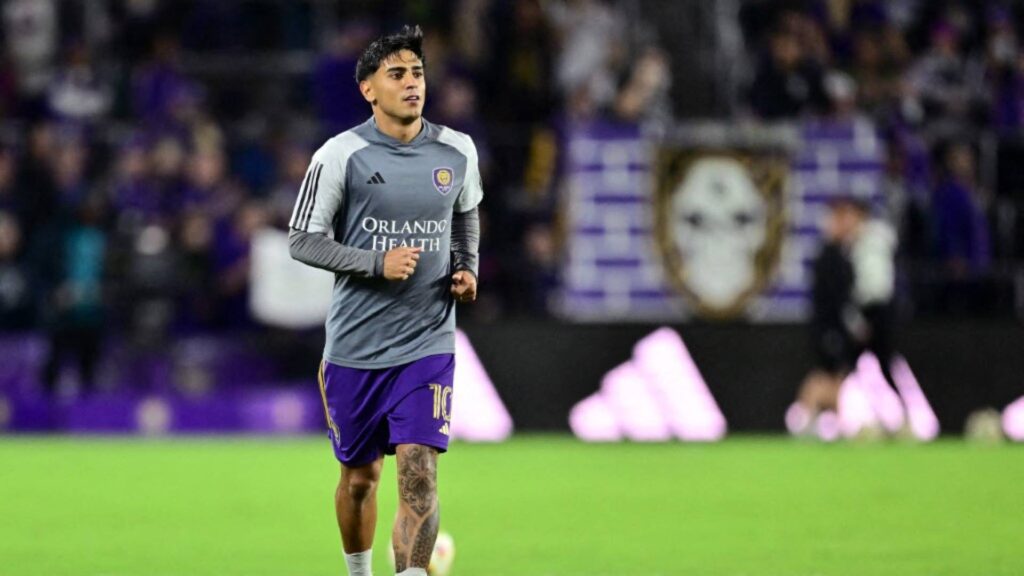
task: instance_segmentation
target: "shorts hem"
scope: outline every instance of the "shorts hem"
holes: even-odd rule
[[[385,454],[378,450],[377,450],[372,457],[365,459],[354,459],[347,461],[341,459],[335,451],[335,458],[339,463],[348,468],[355,468],[367,465],[383,457]]]
[[[441,446],[441,442],[433,439],[415,438],[401,438],[397,439],[389,440],[389,443],[387,452],[389,455],[395,453],[398,444],[413,444],[427,446],[435,449],[439,451],[439,453],[445,453],[448,449],[447,443],[443,446]]]

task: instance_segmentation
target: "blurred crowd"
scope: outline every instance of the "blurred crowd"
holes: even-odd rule
[[[510,314],[546,313],[546,298],[557,277],[553,224],[559,131],[565,120],[611,117],[635,122],[665,109],[665,59],[653,45],[635,45],[622,30],[613,4],[595,0],[333,2],[110,0],[7,0],[2,7],[0,87],[0,325],[6,329],[48,328],[57,343],[86,348],[113,327],[137,341],[157,341],[168,336],[247,328],[252,321],[247,309],[249,239],[262,226],[286,227],[310,154],[327,138],[365,120],[371,113],[353,83],[355,62],[362,49],[376,36],[412,21],[424,26],[429,95],[426,114],[432,120],[472,135],[478,147],[489,198],[483,209],[482,280],[489,288],[469,313],[488,319]]]
[[[637,19],[637,9],[653,3],[604,0],[402,0],[390,2],[155,0],[6,0],[0,20],[0,328],[50,330],[55,342],[87,348],[112,329],[157,341],[166,335],[244,329],[252,323],[247,308],[249,239],[261,226],[285,227],[311,152],[325,139],[370,115],[353,82],[354,61],[371,38],[411,21],[425,27],[428,79],[427,117],[472,135],[478,145],[488,198],[483,208],[482,298],[468,313],[486,320],[516,314],[544,314],[558,271],[557,225],[559,142],[571,123],[596,119],[643,124],[671,119],[671,37],[660,42]],[[803,2],[748,1],[736,4],[748,58],[754,65],[735,114],[770,121],[813,116],[873,118],[888,143],[886,183],[891,213],[910,258],[941,261],[943,276],[968,281],[991,274],[1000,260],[1020,255],[1011,205],[980,183],[979,162],[983,130],[1016,135],[1024,121],[1024,55],[1019,51],[1020,6],[991,2],[819,0]]]
[[[740,13],[741,26],[757,64],[743,98],[745,113],[770,122],[809,116],[850,121],[870,119],[886,144],[885,192],[886,213],[899,232],[904,266],[913,275],[915,306],[943,313],[994,314],[1007,312],[1014,272],[1009,263],[1024,256],[1021,213],[1024,197],[1013,175],[1021,158],[1018,144],[1024,121],[1024,59],[1019,36],[1024,15],[1020,2],[981,1],[857,0],[746,2]]]

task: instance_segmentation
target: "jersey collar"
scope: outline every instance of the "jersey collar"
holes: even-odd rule
[[[399,148],[408,148],[417,146],[427,140],[428,134],[432,132],[432,125],[423,117],[421,130],[409,143],[404,143],[384,133],[378,129],[375,118],[371,116],[367,122],[374,139],[380,143]]]

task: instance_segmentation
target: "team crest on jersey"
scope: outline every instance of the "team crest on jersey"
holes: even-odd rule
[[[443,167],[433,169],[432,177],[434,188],[442,195],[446,195],[453,189],[454,173],[451,168]]]

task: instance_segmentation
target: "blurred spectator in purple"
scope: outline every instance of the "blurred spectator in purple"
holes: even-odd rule
[[[185,174],[185,187],[177,208],[184,210],[199,210],[215,220],[226,217],[235,211],[244,196],[241,190],[226,180],[227,160],[223,151],[216,147],[205,146],[194,151],[187,160]]]
[[[173,124],[175,108],[188,103],[189,99],[195,97],[197,89],[180,69],[178,40],[173,36],[164,34],[154,39],[152,54],[148,62],[136,71],[133,80],[132,97],[134,114],[149,126],[162,127]]]
[[[319,59],[312,77],[312,97],[317,115],[328,135],[334,135],[350,128],[366,120],[370,115],[369,110],[359,91],[355,87],[355,70],[356,62],[361,52],[376,34],[376,28],[367,21],[354,21],[336,30],[329,38],[326,49]],[[428,60],[427,67],[432,64]]]
[[[150,151],[150,164],[152,172],[153,184],[156,188],[156,197],[160,199],[160,207],[168,212],[168,216],[174,214],[180,207],[184,186],[183,175],[186,156],[183,144],[176,138],[169,136],[164,136],[155,142]]]
[[[203,107],[203,93],[199,86],[188,84],[182,86],[172,94],[169,103],[168,115],[159,126],[155,126],[157,132],[178,138],[185,146],[198,146],[197,139],[214,140],[213,144],[221,145],[223,136],[219,128],[208,116]]]
[[[159,220],[167,212],[166,201],[160,193],[160,189],[152,182],[148,151],[142,138],[136,137],[127,141],[118,152],[115,163],[112,196],[119,222],[118,227],[122,229],[135,229],[145,224]]]
[[[13,330],[22,330],[30,327],[32,322],[32,294],[28,272],[22,260],[22,235],[20,226],[14,214],[0,208],[0,331]]]
[[[770,36],[768,53],[762,59],[748,94],[748,102],[755,115],[768,121],[794,118],[809,112],[821,111],[827,103],[823,85],[823,73],[820,67],[802,53],[798,38],[791,32],[778,28]]]
[[[250,325],[251,321],[248,309],[249,274],[250,264],[249,260],[251,240],[256,232],[267,224],[267,211],[260,202],[250,201],[241,206],[233,216],[217,224],[213,249],[218,301],[217,310],[220,325],[225,328],[242,328]]]
[[[976,184],[973,152],[967,144],[952,143],[945,154],[945,176],[935,191],[934,204],[939,258],[953,278],[963,278],[988,271],[992,261],[990,228],[986,212],[986,200],[983,190]]]
[[[1020,52],[1018,38],[1011,16],[1005,9],[1000,7],[991,9],[989,13],[985,50],[986,70],[986,79],[991,87],[992,111],[992,123],[998,130],[1013,130],[1024,126],[1024,56]]]
[[[51,82],[48,89],[48,103],[51,114],[59,120],[89,124],[93,124],[107,116],[113,102],[113,88],[102,76],[87,46],[80,42],[72,42],[68,48],[65,63]]]
[[[993,127],[1001,131],[1012,132],[1024,127],[1024,55],[1017,60],[1012,69],[1009,68],[997,71],[997,79],[993,79]]]

